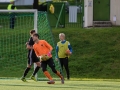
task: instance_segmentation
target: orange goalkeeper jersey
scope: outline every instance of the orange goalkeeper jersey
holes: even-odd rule
[[[34,50],[37,56],[40,56],[46,54],[46,55],[51,51],[52,51],[53,48],[52,47],[49,43],[44,40],[39,40],[39,42],[34,44],[33,47]],[[52,55],[49,56],[52,57]]]

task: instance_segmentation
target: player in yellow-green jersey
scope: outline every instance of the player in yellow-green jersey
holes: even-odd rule
[[[72,54],[72,48],[70,44],[70,42],[65,40],[65,34],[64,33],[60,33],[59,36],[60,41],[57,43],[56,50],[57,53],[56,58],[59,58],[62,69],[63,69],[63,65],[64,66],[66,71],[68,81],[70,78],[69,69],[68,64],[68,60],[69,56],[65,54],[66,50],[70,50],[70,54]]]
[[[15,13],[11,12],[9,12],[10,20],[10,28],[13,29],[14,29],[15,19]],[[10,0],[10,4],[8,5],[7,10],[17,10],[16,6],[14,4],[15,1],[14,0]]]

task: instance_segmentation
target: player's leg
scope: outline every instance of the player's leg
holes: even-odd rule
[[[54,84],[55,83],[50,74],[47,70],[46,67],[47,69],[47,61],[42,61],[41,64],[42,70],[44,74],[49,80],[50,81],[46,83],[50,84]]]
[[[60,72],[55,69],[55,65],[52,58],[50,58],[47,62],[49,66],[55,74],[61,78],[61,83],[64,84],[64,79],[62,75],[61,76]]]
[[[26,69],[25,70],[21,79],[23,82],[26,82],[25,76],[26,77],[31,68],[31,66],[32,65],[28,64]]]
[[[13,17],[12,20],[12,29],[14,29],[15,19],[15,17]]]
[[[12,18],[10,14],[10,27],[12,30]]]
[[[23,75],[21,79],[22,81],[26,82],[26,79],[25,78],[30,70],[33,63],[32,60],[31,55],[32,51],[31,50],[28,54],[28,60],[27,64],[28,62],[27,67],[24,71]]]
[[[36,63],[37,66],[36,67],[34,70],[34,71],[31,77],[32,80],[37,81],[35,78],[36,73],[38,72],[41,66],[39,59],[36,57],[34,57],[33,62]]]
[[[61,67],[60,72],[62,75],[63,67],[63,58],[59,58]],[[62,69],[62,70],[61,71],[61,69]]]
[[[40,62],[35,62],[37,66],[34,71],[32,75],[35,76],[38,71],[39,71],[40,67]]]
[[[64,65],[66,72],[68,81],[70,78],[69,72],[68,61],[68,57],[66,57],[65,59],[64,57],[63,64]]]

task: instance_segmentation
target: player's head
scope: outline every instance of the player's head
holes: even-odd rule
[[[35,33],[34,35],[33,33],[33,41],[35,42],[39,40],[39,34]]]
[[[14,4],[15,0],[10,0],[10,3],[13,4]]]
[[[59,35],[59,39],[62,41],[65,40],[65,34],[64,33],[60,33]]]
[[[35,30],[31,30],[30,33],[31,36],[34,36],[32,35],[36,33],[36,31]]]

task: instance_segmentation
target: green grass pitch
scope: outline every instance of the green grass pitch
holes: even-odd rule
[[[28,82],[23,82],[20,80],[16,79],[15,81],[15,79],[9,80],[11,79],[6,80],[8,79],[3,80],[5,79],[1,79],[0,82],[0,90],[120,90],[120,80],[107,80],[93,79],[95,80],[91,79],[88,79],[76,81],[71,80],[69,81],[65,81],[65,84],[61,84],[60,81],[55,81],[57,82],[53,85],[50,85],[46,83],[48,81],[41,81],[35,82],[31,80],[28,80]]]

